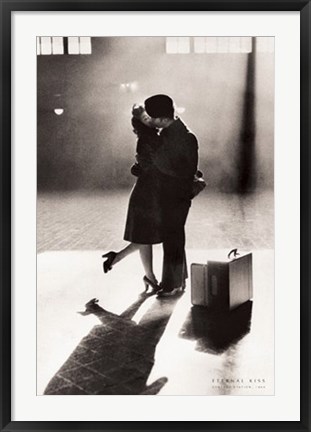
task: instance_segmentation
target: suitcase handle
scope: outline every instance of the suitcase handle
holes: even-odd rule
[[[234,249],[233,249],[229,252],[227,257],[229,258],[227,259],[232,259],[231,256],[233,253],[233,259],[234,259],[239,255],[241,254],[238,253],[238,249],[236,248]]]

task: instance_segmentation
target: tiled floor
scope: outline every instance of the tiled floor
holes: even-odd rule
[[[210,311],[203,308],[191,307],[189,282],[185,293],[176,298],[160,300],[154,296],[142,293],[142,268],[137,254],[131,255],[106,275],[102,273],[100,251],[121,247],[127,192],[115,194],[76,195],[38,195],[38,274],[38,394],[93,394],[145,394],[174,395],[273,394],[273,297],[273,250],[273,227],[273,203],[272,194],[267,193],[245,198],[227,195],[201,195],[193,204],[187,225],[188,262],[204,262],[208,259],[224,259],[228,249],[233,246],[254,251],[254,299],[230,314]],[[156,272],[160,275],[161,263],[161,246],[156,246],[154,255]],[[99,302],[91,302],[96,297]]]
[[[71,193],[67,192],[62,194],[48,193],[38,195],[37,218],[37,240],[38,252],[49,250],[102,250],[117,249],[122,246],[123,233],[129,194],[129,190],[115,192]],[[269,191],[246,195],[222,194],[212,193],[206,190],[193,200],[186,226],[188,248],[205,249],[227,248],[238,247],[244,249],[273,249],[274,239],[273,233],[274,227],[274,210],[273,193]]]

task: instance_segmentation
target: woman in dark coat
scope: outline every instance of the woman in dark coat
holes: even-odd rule
[[[132,167],[132,173],[138,177],[130,196],[124,236],[124,240],[128,241],[131,243],[118,252],[111,251],[103,255],[103,258],[107,258],[103,265],[105,273],[109,271],[113,266],[134,251],[139,250],[143,266],[145,271],[145,275],[143,279],[146,289],[150,286],[155,290],[159,289],[158,283],[153,271],[152,249],[152,245],[163,242],[162,234],[160,204],[159,206],[160,192],[160,184],[156,169],[153,164],[153,156],[160,144],[160,140],[157,129],[146,126],[136,118],[132,117],[132,125],[135,133],[138,137],[136,151],[136,159],[137,163]]]
[[[136,168],[140,174],[130,196],[127,218],[124,236],[124,240],[134,243],[151,245],[152,244],[162,243],[161,218],[159,206],[159,179],[155,168],[152,161],[155,153],[159,144],[159,137],[156,129],[145,126],[137,119],[133,117],[132,122],[134,130],[138,137],[136,151],[136,157],[137,165],[133,167],[134,173]]]

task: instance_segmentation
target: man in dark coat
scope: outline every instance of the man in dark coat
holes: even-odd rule
[[[198,160],[198,143],[196,138],[179,118],[175,117],[173,100],[168,95],[155,95],[145,100],[145,110],[152,119],[147,119],[152,126],[161,128],[161,145],[154,158],[154,164],[158,170],[161,181],[161,209],[163,220],[163,264],[160,296],[168,296],[173,295],[185,287],[185,280],[187,276],[185,249],[185,225],[191,203],[193,179],[197,170]]]

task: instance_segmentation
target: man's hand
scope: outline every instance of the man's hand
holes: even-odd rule
[[[199,170],[197,170],[195,176],[198,178],[203,178],[203,172]]]
[[[142,171],[141,166],[137,163],[136,163],[132,165],[131,170],[131,174],[137,177],[139,177]]]
[[[134,104],[132,108],[132,115],[136,118],[140,120],[140,118],[143,112],[145,111],[143,106],[142,105]]]

